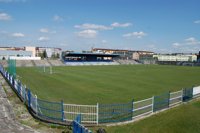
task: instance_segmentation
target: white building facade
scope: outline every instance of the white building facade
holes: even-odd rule
[[[159,62],[160,61],[168,61],[177,62],[175,61],[184,62],[192,62],[197,61],[197,56],[195,55],[190,54],[192,55],[187,54],[189,55],[180,54],[176,54],[178,55],[153,55],[153,58],[157,58]]]

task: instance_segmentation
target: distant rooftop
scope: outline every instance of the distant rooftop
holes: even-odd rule
[[[100,48],[94,48],[92,50],[94,51],[98,50],[102,50],[115,51],[122,51],[129,52],[127,51],[134,52],[142,52],[151,53],[155,53],[150,51],[134,50],[120,49],[114,49]]]
[[[23,51],[19,50],[21,51],[6,50],[0,50],[0,55],[3,56],[9,56],[7,55],[12,56],[18,56],[16,55],[23,56],[31,56],[32,54],[32,52],[28,51]]]

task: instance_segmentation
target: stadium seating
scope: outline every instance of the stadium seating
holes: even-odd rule
[[[91,65],[119,65],[119,63],[117,62],[105,62],[107,61],[103,62],[104,61],[100,62],[65,62],[65,65],[70,66],[79,66],[88,65],[86,66]]]
[[[30,67],[34,66],[34,65],[31,60],[16,60],[16,66],[19,67]]]
[[[51,64],[53,66],[64,66],[64,63],[62,61],[58,60],[48,60],[49,64]]]
[[[16,66],[19,67],[26,67],[41,66],[63,66],[65,65],[62,61],[58,60],[16,60]],[[0,60],[0,64],[4,66],[2,67],[6,67],[8,66],[7,61],[8,60]]]
[[[36,66],[51,66],[51,64],[46,60],[34,60]]]
[[[119,62],[117,63],[125,65],[134,64],[142,64],[140,63],[139,63],[134,60],[116,60],[116,62]]]
[[[140,63],[139,63],[134,60],[122,60],[106,61],[82,61],[78,62],[72,61],[73,62],[67,61],[64,62],[64,63],[60,60],[17,60],[16,62],[16,66],[19,67],[28,67],[39,66],[37,67],[44,66],[81,66],[88,65],[86,66],[93,65],[114,65],[127,64],[125,65],[132,64],[142,64]],[[5,60],[1,60],[0,63],[1,64],[5,67],[7,67],[7,61]]]

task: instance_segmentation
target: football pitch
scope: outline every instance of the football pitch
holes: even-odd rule
[[[152,65],[121,65],[117,66],[76,66],[54,67],[52,69],[52,75],[48,72],[44,73],[43,68],[35,67],[21,67],[17,68],[17,73],[18,77],[32,92],[38,96],[38,98],[50,101],[58,101],[62,100],[66,103],[77,104],[85,104],[108,103],[125,103],[129,102],[134,99],[135,101],[151,97],[154,95],[158,95],[170,91],[176,91],[189,87],[200,85],[200,71],[199,67],[168,66]]]

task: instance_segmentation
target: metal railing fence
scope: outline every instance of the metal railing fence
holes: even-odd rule
[[[66,104],[62,101],[56,102],[51,102],[40,99],[35,95],[19,80],[12,75],[1,66],[0,67],[0,71],[3,76],[7,81],[11,87],[16,93],[21,100],[25,103],[32,113],[36,116],[49,122],[58,122],[64,124],[68,122],[70,124],[75,122],[77,126],[81,126],[73,119],[76,119],[79,114],[81,115],[80,119],[83,124],[93,124],[91,125],[105,124],[121,122],[132,121],[141,117],[153,114],[153,113],[161,110],[166,109],[179,104],[183,102],[186,102],[192,99],[200,96],[200,86],[182,89],[182,90],[174,92],[170,92],[139,101],[132,101],[128,103],[114,104],[106,104],[86,105],[70,104]]]

